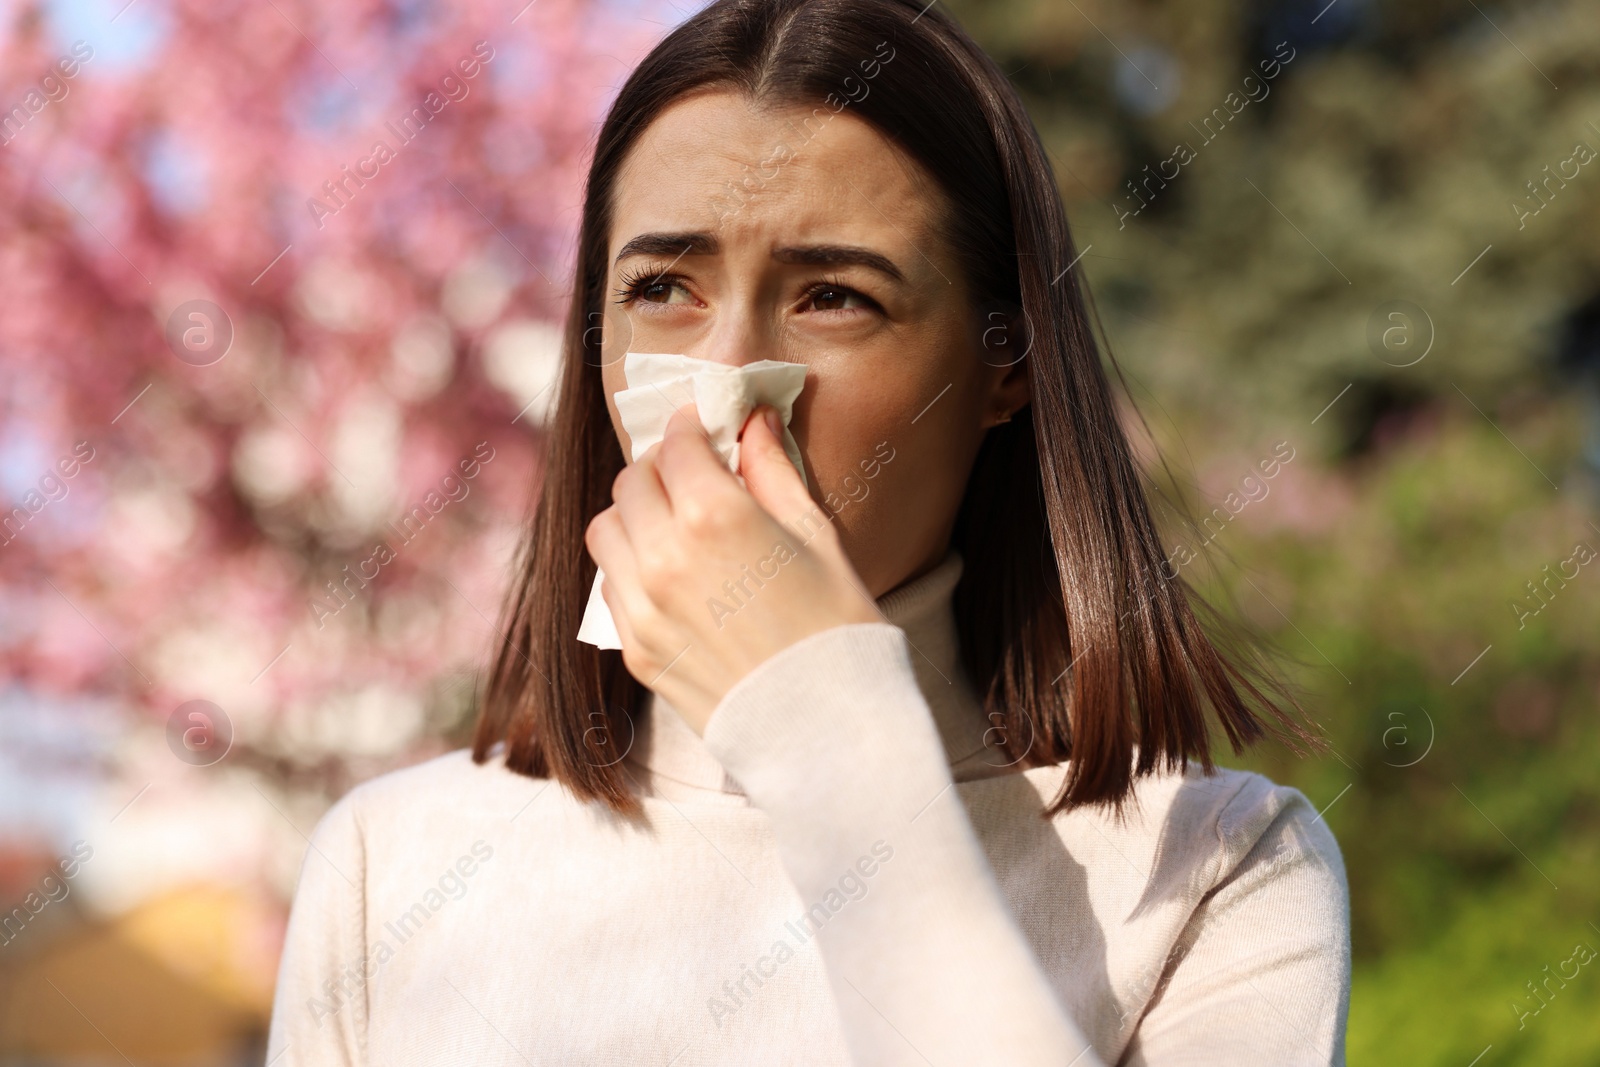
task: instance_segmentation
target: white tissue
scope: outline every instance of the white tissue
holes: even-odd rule
[[[752,410],[763,403],[773,406],[781,417],[783,448],[805,482],[802,458],[788,427],[794,403],[805,383],[805,365],[769,360],[737,366],[681,355],[628,352],[623,359],[626,388],[615,393],[614,400],[635,460],[663,437],[667,423],[679,407],[693,402],[708,438],[731,470],[737,472],[739,457],[738,433]],[[606,650],[622,647],[615,623],[600,591],[604,573],[597,573],[576,638]]]

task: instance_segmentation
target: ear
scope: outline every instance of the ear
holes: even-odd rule
[[[1023,309],[1014,303],[990,300],[979,308],[977,348],[987,386],[984,428],[999,424],[1028,404],[1031,398],[1028,357],[1032,346],[1032,330]]]

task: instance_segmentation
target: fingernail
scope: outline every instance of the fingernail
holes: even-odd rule
[[[781,438],[783,430],[782,424],[778,413],[775,408],[768,407],[765,412],[765,420],[767,425],[774,437]]]

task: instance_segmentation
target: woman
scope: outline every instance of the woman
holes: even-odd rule
[[[600,131],[589,178],[550,461],[473,748],[367,783],[336,804],[315,833],[290,922],[268,1055],[291,1063],[884,1064],[1342,1063],[1349,966],[1345,877],[1336,841],[1300,792],[1210,763],[1210,716],[1237,750],[1266,732],[1309,740],[1274,688],[1253,683],[1249,663],[1209,641],[1161,551],[1093,339],[1060,200],[1039,139],[1001,72],[940,10],[899,0],[720,0],[669,35],[629,78]],[[632,464],[615,403],[626,351],[678,353],[735,365],[773,358],[808,368],[790,426],[806,460],[803,483],[762,408],[744,425],[738,479],[701,436],[692,405]],[[605,652],[573,640],[598,564],[623,648]]]

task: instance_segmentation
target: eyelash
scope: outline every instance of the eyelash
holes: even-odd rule
[[[649,285],[665,283],[682,284],[683,280],[680,276],[665,273],[666,268],[650,265],[643,265],[639,267],[624,270],[619,278],[620,286],[616,291],[618,305],[627,305],[640,297],[643,289]]]
[[[685,280],[682,276],[663,272],[662,268],[652,265],[645,265],[624,270],[619,278],[619,287],[616,291],[617,303],[624,306],[632,303],[640,298],[644,289],[652,285],[665,284],[683,285]],[[865,303],[869,309],[881,311],[881,304],[835,277],[825,276],[804,289],[804,297],[814,300],[819,294],[826,292],[837,292],[856,297]],[[850,312],[864,309],[829,309],[840,312]]]

